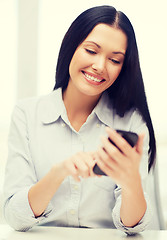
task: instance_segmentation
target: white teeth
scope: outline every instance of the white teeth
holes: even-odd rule
[[[89,75],[86,73],[84,73],[87,78],[96,82],[100,82],[103,81],[99,79]]]

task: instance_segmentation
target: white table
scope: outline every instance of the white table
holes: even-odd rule
[[[27,232],[19,232],[15,231],[7,225],[0,225],[0,240],[53,240],[106,240],[158,240],[166,240],[167,238],[167,231],[146,231],[137,235],[129,237],[124,233],[118,230],[106,229],[97,229],[75,228],[70,228],[48,227],[36,227],[32,229]]]

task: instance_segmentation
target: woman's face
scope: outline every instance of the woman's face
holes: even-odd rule
[[[76,90],[85,95],[94,96],[100,96],[102,93],[104,91],[112,85],[117,78],[122,68],[127,47],[127,38],[124,32],[120,30],[106,24],[97,24],[94,28],[84,41],[79,45],[74,54],[71,61],[69,68],[70,77],[68,87],[72,87]]]

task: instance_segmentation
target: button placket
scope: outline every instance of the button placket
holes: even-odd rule
[[[70,182],[70,199],[68,203],[67,214],[68,223],[70,226],[79,227],[79,215],[78,217],[79,212],[79,208],[81,193],[81,182],[77,182],[71,177],[69,178]],[[76,152],[80,152],[84,151],[84,142],[81,134],[76,132],[72,131],[71,140],[71,153],[72,155],[78,153]]]
[[[67,213],[68,221],[70,226],[79,226],[78,215],[79,206],[81,191],[81,184],[76,182],[75,181],[71,176],[70,178],[70,185],[71,195],[69,203],[69,205]]]

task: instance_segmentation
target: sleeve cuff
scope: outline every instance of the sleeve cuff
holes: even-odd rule
[[[9,200],[8,205],[6,212],[6,218],[9,223],[15,230],[22,231],[27,231],[34,226],[41,223],[43,221],[48,217],[52,211],[53,207],[51,203],[50,203],[42,215],[38,217],[35,217],[33,212],[29,204],[28,197],[28,193],[31,186],[30,186],[26,188],[17,193]]]
[[[122,222],[120,218],[121,199],[121,197],[120,196],[116,204],[114,209],[113,210],[113,215],[112,213],[113,218],[113,222],[114,222],[116,228],[123,231],[129,235],[133,235],[143,231],[149,226],[151,219],[152,215],[152,211],[149,200],[148,199],[146,195],[145,193],[145,197],[147,204],[147,208],[145,213],[141,220],[138,223],[138,224],[133,227],[126,227]]]

